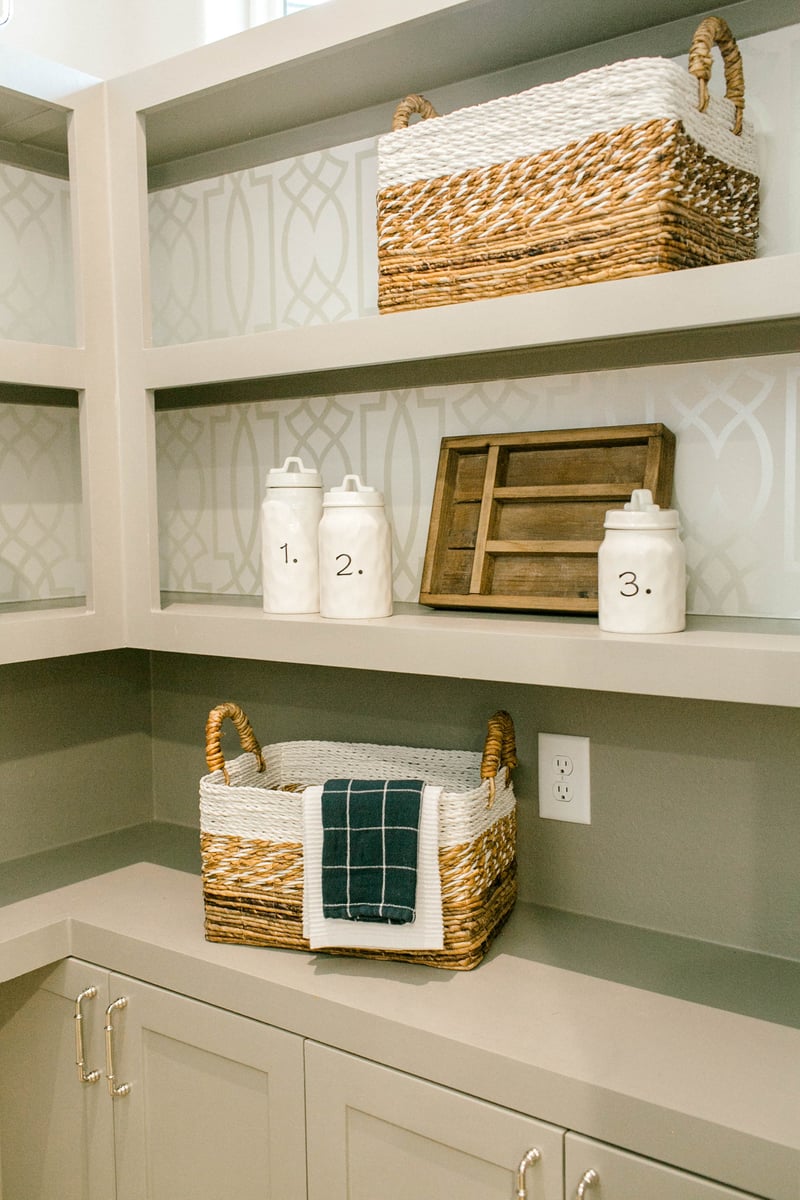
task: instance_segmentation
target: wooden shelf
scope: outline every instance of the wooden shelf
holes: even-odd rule
[[[800,621],[705,617],[689,617],[687,631],[666,635],[618,635],[601,632],[594,617],[434,610],[412,604],[396,604],[393,617],[368,621],[331,620],[316,616],[280,616],[263,614],[259,597],[228,598],[209,596],[164,594],[161,609],[131,617],[130,644],[144,649],[459,678],[488,679],[509,683],[795,707],[800,705]]]
[[[441,613],[402,604],[386,622],[333,623],[317,618],[265,618],[258,605],[159,603],[153,395],[155,409],[331,393],[792,352],[800,340],[800,254],[717,267],[181,346],[148,347],[146,172],[197,159],[201,173],[237,161],[237,147],[275,148],[337,144],[356,130],[380,131],[398,96],[409,90],[409,62],[414,64],[415,86],[438,89],[447,107],[469,92],[473,101],[638,53],[681,54],[705,6],[697,0],[613,0],[576,23],[567,8],[522,0],[408,0],[401,14],[393,0],[340,0],[256,29],[109,82],[103,100],[81,80],[74,95],[49,95],[73,109],[71,137],[86,348],[4,346],[7,399],[80,403],[93,589],[85,607],[3,613],[0,658],[41,657],[119,645],[443,675],[491,675],[511,681],[785,705],[798,703],[796,623],[699,621],[668,639],[621,639],[598,633],[595,620],[493,613]],[[797,21],[792,0],[744,0],[730,8],[740,38]],[[103,229],[114,213],[113,256]]]
[[[462,304],[234,338],[146,349],[143,362],[144,386],[154,391],[157,409],[306,395],[602,369],[653,362],[698,361],[709,358],[790,352],[800,344],[800,253],[763,259]]]
[[[2,362],[0,389],[0,400],[7,403],[55,404],[77,407],[79,390],[86,384],[86,357],[84,349],[28,342],[1,340]]]
[[[318,148],[388,129],[397,100],[411,91],[435,92],[445,111],[467,101],[461,90],[462,81],[491,76],[470,90],[473,99],[482,100],[609,62],[644,54],[674,56],[686,53],[698,19],[708,11],[702,0],[606,0],[601,9],[583,11],[579,21],[566,7],[523,0],[407,0],[400,11],[393,0],[337,0],[286,20],[272,22],[114,80],[114,92],[144,116],[147,162],[157,187],[172,181],[162,172],[177,162],[197,164],[195,177],[216,175],[220,157],[253,145],[259,162],[268,161],[270,139],[278,139],[277,157],[286,131],[306,130],[306,148]],[[739,39],[797,21],[792,0],[747,0],[735,5],[734,25]]]

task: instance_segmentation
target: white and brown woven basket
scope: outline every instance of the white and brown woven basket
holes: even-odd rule
[[[331,950],[325,952],[406,961],[464,971],[478,965],[516,901],[516,806],[510,773],[516,762],[513,721],[505,711],[491,716],[483,753],[349,743],[302,741],[277,743],[261,748],[243,711],[237,704],[223,703],[210,712],[206,728],[206,756],[209,772],[200,782],[201,849],[206,938],[211,941],[308,950],[309,944],[303,935],[303,788],[337,777],[395,778],[408,775],[443,788],[439,810],[439,855],[444,933],[444,949],[433,951]],[[226,764],[221,747],[222,723],[230,717],[238,732],[243,753]]]
[[[632,59],[439,117],[424,97],[411,95],[397,107],[392,132],[379,138],[378,251],[380,311],[389,312],[754,258],[758,231],[759,187],[754,131],[743,119],[744,87],[740,51],[725,21],[710,16],[699,25],[690,48],[689,71],[664,58]],[[726,98],[708,96],[713,45],[723,54]],[[409,126],[412,112],[424,119]]]

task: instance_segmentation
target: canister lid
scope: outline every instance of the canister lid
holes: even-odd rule
[[[271,468],[268,473],[266,483],[267,488],[278,487],[322,487],[321,475],[317,469],[304,467],[300,457],[287,457],[281,468]]]
[[[350,474],[345,476],[341,485],[333,488],[324,494],[323,501],[323,507],[347,506],[369,506],[378,507],[383,506],[384,502],[383,494],[370,486],[363,484],[359,476],[354,474]]]
[[[649,489],[635,489],[632,493],[630,502],[626,503],[622,510],[608,510],[605,516],[604,529],[639,529],[643,530],[678,529],[678,510],[670,509],[661,509],[659,505],[653,503],[652,494]]]

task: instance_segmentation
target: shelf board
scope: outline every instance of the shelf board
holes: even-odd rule
[[[356,111],[388,106],[376,129],[387,128],[396,102],[411,91],[435,91],[478,76],[500,75],[528,63],[552,63],[544,78],[559,78],[606,62],[644,54],[676,55],[686,53],[699,17],[708,11],[702,0],[612,0],[585,10],[577,22],[568,7],[528,0],[407,0],[400,10],[394,0],[339,0],[332,4],[263,25],[113,81],[113,88],[145,116],[148,164],[153,168],[321,123],[340,121]],[[790,0],[749,0],[729,7],[738,38],[797,20]],[[485,88],[478,88],[476,99],[486,99]]]
[[[82,595],[76,595],[49,599],[8,602],[0,602],[0,617],[12,613],[34,613],[51,612],[55,610],[81,608],[86,610],[86,597]]]
[[[559,289],[246,336],[145,349],[144,386],[155,391],[156,409],[301,396],[617,368],[628,366],[793,352],[800,342],[800,253]]]
[[[119,616],[114,613],[101,614],[89,607],[83,597],[68,597],[51,601],[29,602],[0,604],[0,664],[24,662],[120,648],[125,644]]]
[[[412,604],[396,604],[393,617],[374,620],[332,620],[316,616],[280,616],[262,613],[260,597],[222,597],[164,594],[161,609],[133,620],[129,638],[137,648],[435,676],[487,679],[510,683],[784,706],[800,706],[800,621],[690,616],[685,632],[666,635],[620,635],[601,632],[592,617],[436,610]]]
[[[83,348],[4,339],[0,339],[2,358],[0,400],[13,403],[51,404],[61,406],[77,407],[79,391],[86,386],[86,356]]]
[[[68,143],[69,109],[3,85],[0,89],[0,162],[64,179],[69,178]],[[75,82],[67,76],[64,81]],[[4,71],[4,79],[9,78]]]

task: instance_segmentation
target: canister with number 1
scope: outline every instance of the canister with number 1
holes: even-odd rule
[[[263,600],[263,611],[270,613],[317,613],[319,609],[318,530],[322,512],[322,482],[318,470],[304,466],[300,457],[288,457],[280,468],[269,470],[261,513]]]

